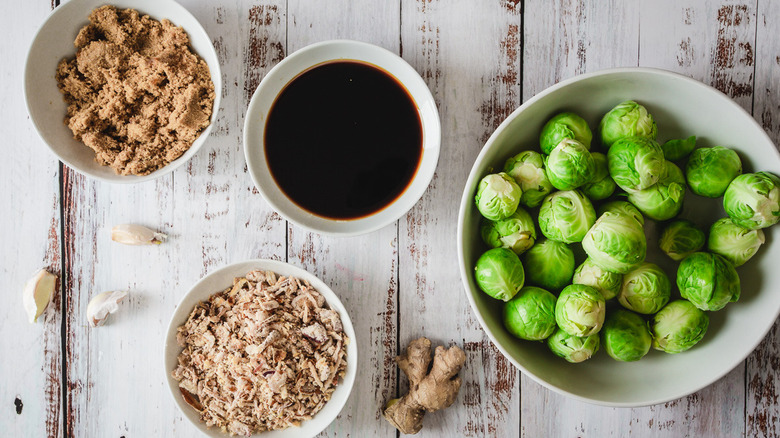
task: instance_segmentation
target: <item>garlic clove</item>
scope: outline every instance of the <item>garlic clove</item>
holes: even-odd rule
[[[38,317],[42,314],[50,304],[56,283],[56,276],[45,270],[41,269],[25,284],[23,292],[23,305],[29,317],[30,323],[35,323]]]
[[[128,292],[124,291],[111,291],[100,293],[91,299],[87,307],[87,317],[91,327],[97,327],[103,325],[111,313],[115,313],[118,309],[120,302],[127,296]]]
[[[145,245],[160,244],[167,239],[167,235],[155,231],[144,226],[132,224],[121,224],[112,228],[111,233],[111,237],[113,241],[129,245]]]

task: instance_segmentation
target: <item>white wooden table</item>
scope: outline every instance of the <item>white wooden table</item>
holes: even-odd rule
[[[652,66],[676,71],[717,87],[753,114],[777,144],[780,140],[780,1],[672,0],[634,1],[534,0],[339,0],[319,1],[181,0],[211,35],[222,65],[224,88],[219,120],[206,145],[186,166],[152,183],[124,186],[93,182],[59,163],[38,137],[28,119],[22,96],[22,74],[26,51],[35,31],[58,0],[28,0],[5,5],[0,21],[5,36],[0,42],[0,120],[4,155],[0,162],[0,230],[0,282],[5,300],[0,313],[0,437],[184,437],[198,434],[176,409],[165,388],[162,364],[163,333],[177,301],[197,279],[225,264],[250,258],[282,259],[317,274],[339,294],[355,322],[361,359],[355,390],[339,418],[325,431],[324,436],[395,437],[397,432],[379,415],[382,402],[406,389],[392,359],[412,338],[425,334],[436,342],[461,344],[468,356],[462,390],[453,408],[427,416],[421,437],[477,436],[715,437],[780,436],[780,329],[776,326],[749,359],[715,384],[683,399],[647,408],[616,409],[593,406],[559,396],[521,375],[489,342],[469,307],[456,267],[456,216],[462,187],[475,157],[493,129],[525,100],[558,81],[586,72],[617,66]],[[443,127],[442,150],[437,173],[422,200],[400,221],[368,235],[349,239],[324,237],[293,226],[274,213],[255,189],[245,167],[241,142],[243,118],[249,99],[265,73],[286,55],[309,44],[337,37],[368,41],[400,54],[422,74],[438,102]],[[44,266],[61,276],[55,303],[37,325],[28,324],[20,301],[24,280]],[[128,222],[145,224],[170,234],[170,242],[158,247],[127,247],[111,242],[107,231],[114,225]],[[93,294],[114,289],[128,289],[131,294],[107,326],[92,330],[86,325],[85,308]]]

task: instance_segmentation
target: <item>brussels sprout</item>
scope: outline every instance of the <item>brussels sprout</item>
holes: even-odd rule
[[[616,360],[626,362],[639,360],[649,352],[652,343],[652,339],[646,323],[643,318],[636,314],[625,310],[616,310],[608,315],[601,331],[601,342],[607,354]]]
[[[686,188],[685,183],[685,179],[681,170],[673,163],[669,161],[665,161],[664,170],[658,182],[652,186],[646,189],[634,191],[629,191],[628,200],[633,204],[644,214],[652,219],[659,221],[670,219],[676,216],[682,207]]]
[[[570,283],[572,278],[575,266],[575,260],[573,251],[569,246],[564,243],[552,240],[546,240],[537,244],[524,254],[523,260],[528,282],[550,290],[558,291]]]
[[[607,198],[612,195],[616,187],[615,183],[609,175],[607,161],[607,157],[603,154],[595,152],[591,154],[595,164],[595,170],[594,177],[591,182],[587,183],[582,186],[582,190],[588,198],[594,201],[602,200]]]
[[[709,323],[708,315],[688,301],[684,300],[677,300],[669,303],[654,316],[650,324],[651,334],[653,338],[652,345],[654,349],[673,354],[688,350],[700,341],[706,333]]]
[[[476,205],[479,211],[485,218],[495,221],[509,217],[516,211],[522,194],[522,190],[516,183],[513,178],[505,173],[501,172],[496,174],[490,174],[486,176],[480,181],[475,198]]]
[[[749,229],[758,229],[768,227],[780,221],[780,178],[768,172],[759,172],[740,175],[733,180],[725,192],[723,200],[724,209],[734,223]]]
[[[605,212],[596,222],[587,233],[582,242],[583,248],[593,263],[606,271],[623,274],[639,266],[645,260],[647,246],[643,227],[633,216],[610,212]]]
[[[496,221],[491,221],[483,218],[481,228],[481,235],[485,243],[494,248],[501,247],[510,249],[517,254],[521,254],[533,245],[537,236],[534,221],[530,214],[519,206],[515,213],[507,218]]]
[[[717,198],[722,196],[733,179],[742,173],[742,165],[738,154],[733,150],[720,146],[696,149],[689,158],[686,168],[686,174],[687,182],[692,192],[698,195],[713,198]]]
[[[545,166],[548,178],[553,187],[560,190],[569,190],[577,188],[591,181],[595,175],[595,164],[592,156],[582,143],[571,139],[563,139],[559,145],[555,147],[545,159]]]
[[[540,134],[540,147],[543,153],[548,154],[564,139],[574,139],[581,143],[589,150],[592,138],[592,133],[586,121],[576,114],[569,112],[565,112],[557,115],[552,118],[544,125]]]
[[[572,283],[577,284],[583,284],[593,287],[601,293],[605,300],[613,299],[619,293],[622,283],[622,275],[606,271],[594,264],[589,257],[576,269],[573,276]]]
[[[547,344],[550,350],[558,356],[572,363],[579,363],[591,358],[598,350],[600,342],[598,334],[585,337],[580,337],[571,335],[558,328],[547,340]]]
[[[599,127],[603,144],[608,148],[612,146],[617,140],[627,137],[643,137],[655,140],[657,133],[657,128],[652,116],[645,107],[633,101],[629,100],[619,104],[603,116]]]
[[[721,309],[731,302],[738,301],[740,294],[740,279],[732,263],[718,255],[704,252],[697,252],[688,256],[680,263],[677,273],[677,284],[682,297],[688,300],[699,309],[707,311],[716,311]]]
[[[715,222],[710,229],[709,233],[708,248],[710,252],[720,255],[729,261],[736,267],[740,266],[753,257],[765,240],[764,232],[760,229],[750,230],[734,223],[730,218],[722,218]]]
[[[654,140],[641,137],[625,137],[614,143],[607,153],[609,173],[617,185],[626,191],[646,189],[658,182],[665,169],[665,160],[661,148]]]
[[[696,136],[691,136],[685,139],[676,139],[670,140],[663,144],[662,148],[665,158],[670,161],[675,161],[683,159],[691,153],[695,149],[696,143]]]
[[[671,283],[665,272],[659,267],[653,263],[645,262],[642,265],[624,275],[622,286],[617,298],[621,305],[626,308],[635,312],[645,314],[651,314],[655,313],[659,310],[669,301],[671,293]]]
[[[523,266],[518,256],[510,250],[505,248],[494,248],[483,253],[477,261],[475,267],[475,278],[477,283],[481,290],[494,298],[506,301],[510,300],[523,286],[525,278]]]
[[[524,151],[506,160],[504,168],[504,172],[511,176],[521,188],[523,193],[520,199],[520,203],[525,206],[530,208],[538,206],[546,195],[553,191],[553,187],[546,175],[543,165],[543,157],[540,153],[533,151]]]
[[[624,214],[633,217],[640,225],[644,226],[644,218],[641,212],[632,204],[626,201],[611,201],[601,205],[597,210],[598,218],[606,212],[610,212],[620,214]]]
[[[558,327],[570,334],[576,336],[589,336],[598,333],[602,326],[605,318],[605,301],[602,295],[594,288],[584,285],[574,284],[566,287],[560,292],[555,308],[555,317]]]
[[[669,256],[672,260],[679,261],[702,248],[705,242],[705,237],[704,232],[699,229],[692,223],[686,220],[676,220],[668,224],[664,229],[659,240],[659,246],[661,250]]]
[[[523,287],[514,298],[504,304],[503,311],[503,322],[506,329],[515,337],[527,340],[542,340],[550,336],[556,330],[556,325],[554,313],[556,297],[546,290],[536,287]]]
[[[566,243],[580,242],[596,220],[595,211],[591,203],[580,191],[561,191],[552,193],[545,198],[540,209],[538,219],[541,232],[548,238]]]

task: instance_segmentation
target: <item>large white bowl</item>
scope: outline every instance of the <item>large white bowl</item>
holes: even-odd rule
[[[113,183],[139,183],[160,177],[176,169],[192,157],[204,143],[216,121],[221,95],[221,73],[216,53],[209,37],[193,15],[173,0],[70,0],[56,8],[41,25],[29,49],[26,62],[24,90],[28,111],[34,126],[45,143],[60,160],[78,172],[96,179]],[[215,91],[215,98],[210,124],[182,156],[165,166],[147,175],[141,176],[116,174],[112,168],[97,164],[93,150],[73,138],[73,134],[64,123],[67,107],[58,88],[55,76],[58,63],[63,59],[74,57],[76,52],[73,42],[79,30],[88,23],[88,15],[93,9],[108,3],[119,8],[132,8],[157,20],[167,19],[187,32],[192,50],[208,64]]]
[[[735,149],[742,159],[745,172],[765,170],[780,174],[780,155],[771,140],[750,115],[724,94],[695,80],[666,71],[642,68],[628,68],[603,71],[576,77],[553,86],[535,96],[510,115],[491,136],[476,160],[465,187],[460,207],[458,227],[458,250],[460,270],[467,295],[480,322],[494,344],[510,361],[532,379],[557,392],[591,403],[620,407],[649,405],[676,399],[696,391],[719,379],[744,360],[765,336],[780,312],[780,296],[776,289],[780,279],[777,263],[780,258],[780,245],[773,241],[774,229],[767,229],[767,242],[753,259],[738,269],[742,286],[742,298],[717,312],[710,312],[710,325],[706,337],[691,350],[673,356],[653,350],[642,360],[632,363],[615,362],[602,351],[590,360],[580,364],[571,364],[552,354],[544,343],[523,341],[514,338],[503,328],[501,316],[502,303],[481,292],[474,282],[473,267],[478,257],[487,249],[480,239],[478,228],[480,216],[474,204],[475,187],[484,175],[501,169],[506,159],[524,149],[538,149],[538,136],[543,123],[557,113],[567,109],[583,116],[592,128],[596,145],[598,123],[602,115],[622,100],[633,99],[647,106],[657,122],[660,141],[697,135],[699,146],[723,145]],[[688,192],[681,215],[706,228],[718,218],[726,216],[719,201],[701,198]],[[648,239],[648,259],[664,268],[674,283],[676,264],[661,253],[657,246],[656,224],[648,218],[646,228]],[[674,286],[673,297],[678,293]]]
[[[164,347],[164,373],[173,399],[186,418],[198,429],[206,435],[215,438],[223,438],[227,436],[214,427],[208,428],[201,421],[197,412],[183,400],[176,380],[172,378],[171,374],[178,364],[178,356],[182,350],[176,341],[177,328],[184,324],[195,306],[200,302],[206,300],[212,295],[231,286],[235,277],[242,277],[252,270],[270,270],[279,275],[295,277],[306,281],[323,295],[329,307],[339,313],[345,333],[351,341],[346,347],[347,365],[345,375],[333,393],[331,398],[320,411],[310,420],[303,422],[300,427],[293,427],[278,431],[263,432],[252,436],[267,438],[305,438],[315,436],[327,427],[337,416],[347,401],[354,384],[358,362],[357,339],[348,313],[335,293],[323,282],[315,276],[302,269],[280,261],[268,260],[248,260],[223,267],[202,278],[181,300],[170,320]]]

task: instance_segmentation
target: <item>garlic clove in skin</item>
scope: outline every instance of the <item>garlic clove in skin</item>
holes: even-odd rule
[[[41,269],[26,283],[23,292],[23,305],[29,317],[30,323],[35,323],[40,315],[42,315],[51,302],[52,297],[56,284],[56,276],[45,270]]]
[[[129,245],[158,245],[167,239],[167,235],[155,231],[144,226],[132,224],[121,224],[112,228],[111,233],[111,237],[113,241]]]
[[[87,307],[87,317],[91,327],[97,327],[103,325],[111,313],[115,313],[118,309],[120,302],[127,296],[128,292],[124,291],[111,291],[100,293],[91,299]]]

